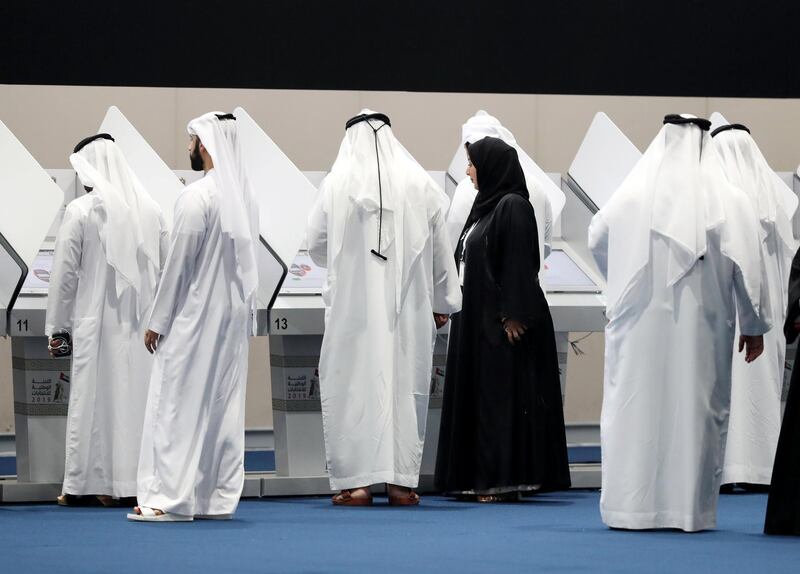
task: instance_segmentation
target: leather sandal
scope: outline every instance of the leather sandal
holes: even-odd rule
[[[91,496],[66,494],[63,494],[57,497],[56,501],[59,506],[72,507],[91,507],[98,506],[99,502],[95,497]]]
[[[109,495],[97,495],[96,498],[99,503],[104,507],[110,508],[115,507],[121,507],[122,503],[121,499],[113,497]]]
[[[414,506],[419,505],[420,501],[420,497],[414,490],[409,490],[408,493],[398,496],[389,496],[389,506]]]
[[[517,502],[521,500],[519,492],[515,491],[512,492],[488,495],[477,495],[476,498],[477,502],[482,503],[490,503],[513,502]]]
[[[372,496],[366,497],[352,497],[352,491],[348,489],[344,489],[340,493],[333,496],[331,500],[334,505],[345,506],[371,506],[373,502]]]

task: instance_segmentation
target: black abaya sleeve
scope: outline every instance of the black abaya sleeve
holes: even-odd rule
[[[537,225],[533,208],[528,200],[516,194],[509,194],[501,200],[495,209],[493,225],[489,232],[488,242],[491,262],[495,278],[499,288],[499,301],[500,319],[514,319],[530,326],[536,318],[541,291],[538,287],[538,275],[540,267]]]
[[[786,318],[784,325],[784,332],[788,344],[792,344],[799,334],[795,329],[794,323],[800,316],[800,250],[798,250],[793,259],[791,267],[788,291],[788,304]]]

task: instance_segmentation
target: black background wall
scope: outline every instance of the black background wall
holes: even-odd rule
[[[4,0],[0,9],[0,83],[94,85],[332,89],[703,96],[800,97],[800,1],[706,0],[562,0],[511,2],[345,0],[179,1],[156,3]]]

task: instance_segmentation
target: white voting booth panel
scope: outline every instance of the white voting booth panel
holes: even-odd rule
[[[525,171],[531,173],[542,186],[551,204],[553,222],[557,221],[564,207],[566,199],[564,193],[522,148],[518,146],[520,163]],[[445,188],[451,200],[456,187],[466,176],[466,170],[468,163],[467,153],[463,145],[459,145],[447,170],[447,180]]]
[[[7,310],[12,305],[26,275],[28,267],[32,264],[58,212],[63,205],[64,193],[60,188],[5,125],[0,121],[0,188],[3,194],[3,208],[0,212],[0,233],[3,243],[0,258],[0,310]]]
[[[47,173],[51,176],[52,180],[63,190],[64,194],[62,205],[57,214],[47,234],[47,239],[54,239],[63,219],[66,208],[66,206],[78,196],[77,176],[74,170],[70,169],[46,169]],[[84,190],[81,187],[81,195]]]
[[[717,112],[713,112],[709,118],[711,123],[710,132],[712,132],[719,127],[732,123],[728,121],[721,113]]]
[[[604,112],[597,112],[568,171],[569,176],[581,189],[586,196],[598,209],[602,208],[627,176],[641,157],[641,153],[635,146]]]
[[[116,106],[111,106],[107,112],[98,133],[108,133],[114,137],[117,145],[123,153],[131,168],[148,192],[161,208],[168,229],[172,228],[174,205],[177,198],[184,186],[176,176],[133,125]]]
[[[242,107],[234,109],[242,151],[249,179],[259,201],[260,231],[265,249],[258,256],[260,280],[259,297],[262,306],[267,308],[272,305],[289,266],[297,253],[305,235],[306,221],[317,191],[315,187]]]
[[[315,188],[319,189],[322,182],[329,172],[326,171],[305,171],[303,172],[306,177],[312,184]]]

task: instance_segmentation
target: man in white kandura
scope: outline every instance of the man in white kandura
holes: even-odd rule
[[[243,168],[235,117],[214,111],[189,122],[191,168],[205,171],[205,177],[186,187],[177,200],[169,252],[145,338],[145,345],[156,357],[148,400],[139,467],[138,507],[127,518],[142,521],[190,521],[194,518],[229,519],[237,508],[244,481],[244,416],[249,344],[258,278],[254,246],[258,238],[258,208]]]
[[[413,490],[418,484],[425,432],[435,330],[446,322],[449,314],[460,311],[461,295],[453,254],[445,229],[446,195],[394,137],[388,117],[366,110],[346,123],[346,134],[333,168],[321,186],[317,202],[309,218],[308,237],[309,254],[316,263],[329,269],[323,295],[326,306],[326,326],[320,357],[321,397],[326,450],[331,489],[342,491],[333,498],[334,505],[371,505],[370,484],[387,483],[390,505],[418,505],[419,497]]]
[[[601,422],[602,468],[601,515],[607,526],[629,529],[675,528],[694,532],[715,527],[730,395],[732,352],[737,309],[742,331],[738,350],[746,349],[745,361],[754,361],[763,349],[763,334],[770,329],[769,301],[763,288],[757,222],[745,193],[728,183],[707,133],[710,122],[690,116],[669,115],[661,131],[609,202],[595,215],[589,229],[589,246],[608,281],[604,395]]]
[[[109,134],[99,134],[85,139],[76,146],[70,160],[83,186],[91,192],[69,203],[58,232],[49,296],[45,331],[50,338],[51,353],[66,351],[55,347],[55,340],[66,341],[69,333],[72,341],[71,390],[67,422],[65,475],[59,505],[85,504],[96,498],[105,505],[117,505],[120,499],[136,496],[137,468],[145,406],[152,361],[140,343],[167,248],[167,235],[160,209],[144,189]]]
[[[534,174],[532,158],[517,144],[514,135],[495,118],[481,109],[462,126],[462,145],[474,143],[486,137],[498,138],[516,149],[524,174],[530,201],[534,209],[539,237],[540,261],[544,262],[550,253],[551,247],[553,220],[551,203],[542,184]],[[469,177],[465,177],[459,183],[454,193],[446,219],[449,239],[454,250],[460,238],[478,192]],[[542,263],[539,275],[541,284],[547,268]]]
[[[764,337],[764,354],[756,363],[747,363],[738,356],[733,359],[731,404],[722,480],[723,485],[737,483],[748,489],[756,485],[769,485],[781,426],[781,405],[786,349],[786,339],[781,327],[785,321],[787,293],[792,259],[798,247],[792,232],[792,219],[798,204],[798,198],[769,166],[746,127],[737,123],[721,127],[711,133],[714,146],[720,157],[728,180],[747,194],[752,210],[758,215],[762,258],[766,273],[765,289],[770,301],[772,328]]]

